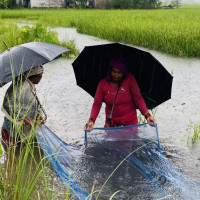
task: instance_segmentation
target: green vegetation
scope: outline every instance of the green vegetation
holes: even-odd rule
[[[49,176],[50,172],[47,171],[50,169],[49,161],[43,154],[43,152],[40,148],[35,136],[36,136],[36,130],[39,124],[42,109],[39,110],[38,116],[35,120],[35,126],[31,127],[29,136],[25,136],[24,131],[24,120],[33,102],[30,102],[30,105],[27,105],[25,113],[21,120],[19,117],[21,110],[22,105],[19,103],[23,102],[18,100],[22,98],[17,99],[17,93],[22,96],[22,92],[24,85],[22,81],[23,77],[21,76],[15,79],[13,74],[13,103],[12,106],[8,98],[10,113],[12,120],[11,127],[12,133],[14,133],[13,140],[10,144],[2,143],[6,151],[4,153],[0,147],[0,157],[5,159],[4,163],[0,163],[0,200],[10,200],[12,199],[17,200],[40,199],[44,199],[53,200],[61,196],[65,198],[67,194],[62,194],[59,192],[55,191],[54,181],[55,175],[52,177]],[[20,138],[20,143],[18,140],[18,135]],[[42,186],[41,188],[38,186]]]
[[[18,8],[22,7],[22,2],[21,1],[17,2],[16,0],[0,0],[0,8]]]
[[[54,185],[55,175],[49,176],[50,172],[47,171],[50,170],[49,162],[44,156],[42,151],[36,142],[33,137],[29,137],[26,142],[19,146],[14,145],[13,147],[9,148],[7,146],[7,152],[2,153],[0,157],[5,159],[5,163],[0,164],[0,199],[4,200],[19,199],[27,200],[30,199],[44,199],[53,200],[59,197],[65,198],[66,194],[61,194],[61,192],[55,191]]]
[[[191,122],[190,121],[189,128],[188,142],[191,141],[193,145],[195,143],[199,137],[200,133],[200,122],[195,123],[195,124]]]
[[[159,0],[145,0],[139,1],[141,0],[112,0],[112,7],[119,9],[132,9],[130,8],[139,9],[152,9],[159,8],[161,6],[162,2]]]
[[[28,20],[34,20],[47,26],[56,27],[77,27],[78,32],[96,36],[105,39],[112,41],[141,46],[148,48],[183,57],[200,57],[200,29],[199,25],[200,17],[199,13],[200,11],[200,6],[194,7],[185,7],[178,9],[167,9],[145,10],[92,10],[70,9],[48,10],[2,10],[0,14],[0,18],[6,20],[10,19],[19,21]]]
[[[46,42],[56,44],[67,48],[71,51],[64,54],[62,55],[65,57],[74,57],[78,54],[78,50],[76,49],[74,41],[65,42],[61,42],[58,40],[58,36],[56,32],[53,32],[47,29],[47,27],[39,23],[31,27],[31,26],[18,27],[16,24],[10,23],[6,23],[1,20],[0,21],[0,52],[2,52],[6,50],[6,48],[2,41],[5,41],[7,45],[9,48],[20,44],[34,41],[41,42]]]

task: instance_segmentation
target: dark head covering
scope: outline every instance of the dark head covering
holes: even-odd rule
[[[116,57],[114,58],[113,58],[110,60],[108,68],[108,72],[106,78],[107,81],[110,81],[111,77],[111,68],[115,68],[120,70],[123,74],[125,77],[128,73],[127,70],[127,66],[125,60],[124,60],[121,58]]]

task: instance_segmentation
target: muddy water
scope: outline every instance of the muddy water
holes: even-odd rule
[[[173,164],[179,168],[200,186],[200,158],[199,151],[200,145],[200,140],[197,141],[197,144],[192,147],[188,144],[189,124],[191,120],[194,123],[200,121],[200,93],[199,89],[200,81],[200,59],[183,59],[159,53],[155,51],[150,51],[166,68],[174,77],[172,92],[172,98],[158,107],[156,110],[156,118],[158,125],[161,143],[166,155]],[[48,115],[47,126],[57,134],[61,138],[69,143],[71,143],[79,145],[83,143],[84,134],[83,127],[89,117],[93,99],[92,97],[76,85],[75,77],[73,71],[72,65],[73,59],[61,59],[52,62],[45,65],[45,71],[44,76],[41,82],[37,87],[40,99],[45,101],[45,107]],[[77,46],[81,51],[86,46],[108,43],[108,41],[77,33],[75,29],[56,28],[60,40],[69,40],[74,39]],[[96,127],[102,127],[104,123],[104,108],[102,108],[96,123]],[[1,105],[6,88],[6,86],[0,89],[0,103]],[[4,114],[0,113],[0,124],[2,124]]]

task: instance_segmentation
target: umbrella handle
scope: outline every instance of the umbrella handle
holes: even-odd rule
[[[5,41],[3,41],[3,43],[8,51],[10,50],[10,47],[9,49]]]

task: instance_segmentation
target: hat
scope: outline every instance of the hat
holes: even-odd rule
[[[112,58],[109,63],[107,77],[106,75],[106,80],[109,81],[110,81],[111,77],[111,68],[115,68],[120,70],[123,74],[125,77],[128,73],[127,70],[127,66],[125,60],[121,58],[115,57],[116,58]]]
[[[42,65],[39,65],[25,72],[24,75],[28,78],[31,76],[42,74],[44,70]]]

